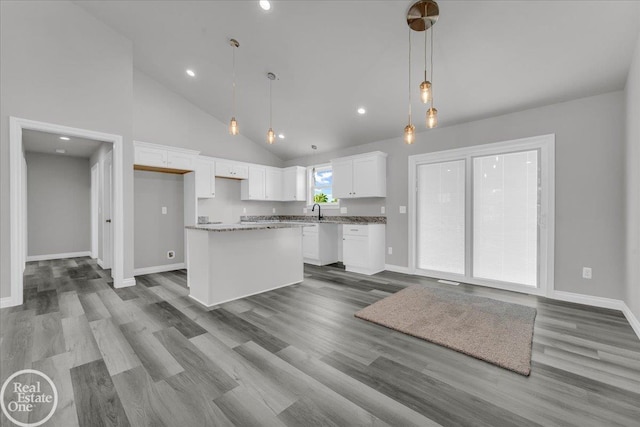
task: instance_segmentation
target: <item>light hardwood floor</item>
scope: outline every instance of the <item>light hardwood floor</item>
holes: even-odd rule
[[[46,372],[59,387],[59,407],[47,426],[231,426],[344,426],[367,425],[412,426],[442,425],[447,426],[640,426],[640,341],[620,312],[468,285],[448,286],[428,279],[388,272],[369,277],[346,272],[338,268],[306,266],[304,283],[206,309],[187,298],[185,271],[138,276],[135,288],[112,289],[108,274],[87,258],[28,263],[25,275],[25,305],[0,310],[1,381],[19,369],[32,368]],[[537,307],[530,378],[525,377],[445,348],[354,318],[354,312],[406,286],[417,283]],[[11,425],[2,415],[2,425]]]

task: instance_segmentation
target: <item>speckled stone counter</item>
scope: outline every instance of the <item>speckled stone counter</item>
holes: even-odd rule
[[[323,223],[346,224],[386,224],[388,219],[384,216],[325,216],[320,220],[318,220],[317,215],[272,215],[270,216],[241,216],[240,218],[242,222],[268,222],[272,223],[276,222],[289,223],[301,222],[306,223]]]
[[[187,229],[215,232],[241,231],[290,228],[296,228],[303,227],[305,224],[298,224],[289,222],[285,223],[273,222],[263,223],[216,224],[204,224],[184,227]]]

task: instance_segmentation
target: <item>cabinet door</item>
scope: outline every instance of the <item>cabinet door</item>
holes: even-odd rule
[[[306,200],[306,168],[297,166],[283,169],[283,201],[302,201]]]
[[[343,198],[349,198],[353,197],[353,173],[352,160],[345,160],[331,161],[333,178],[333,197],[338,199]]]
[[[379,186],[380,179],[379,175],[380,171],[378,166],[379,162],[376,157],[370,157],[366,158],[353,159],[353,188],[352,192],[353,197],[366,197],[377,196],[381,190]]]
[[[161,167],[167,167],[167,152],[168,151],[145,147],[140,147],[136,146],[134,149],[135,153],[135,164],[139,165]]]
[[[168,151],[167,158],[167,167],[173,169],[190,170],[194,170],[194,156],[190,154],[186,154],[177,152]]]
[[[314,260],[319,260],[319,235],[317,231],[310,231],[305,227],[303,230],[303,257]]]
[[[199,198],[211,198],[215,196],[215,166],[214,162],[210,160],[198,159],[195,165],[195,175],[196,197]]]
[[[231,172],[234,178],[239,179],[248,179],[249,175],[249,168],[247,165],[239,164],[233,164],[231,168]]]
[[[215,164],[215,172],[216,176],[220,177],[233,178],[233,165],[231,162],[221,161],[216,161]]]
[[[283,177],[281,169],[275,169],[269,168],[266,169],[265,184],[265,199],[269,200],[278,201],[282,200],[283,196],[283,192],[282,188],[283,182]]]
[[[265,184],[266,172],[265,168],[257,167],[248,167],[248,199],[253,200],[265,200]]]
[[[368,266],[369,251],[368,248],[368,236],[355,236],[345,235],[343,238],[343,263],[347,266],[367,268]]]

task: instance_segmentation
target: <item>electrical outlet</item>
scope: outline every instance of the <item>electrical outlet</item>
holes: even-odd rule
[[[272,211],[273,214],[277,213],[276,212],[276,208],[273,208]]]
[[[175,257],[175,251],[171,250],[167,252],[167,258],[170,259],[174,259]]]
[[[585,279],[592,279],[592,268],[588,267],[583,267],[582,276]]]
[[[302,212],[303,210],[303,214],[306,214],[307,212],[307,208],[305,208],[307,207],[303,208]]]
[[[341,207],[340,209],[340,213],[342,214],[346,214],[347,212],[347,207]]]
[[[391,255],[393,254],[393,249],[392,247],[388,247],[388,254]]]
[[[168,214],[167,213],[167,207],[164,207],[164,205],[161,209],[161,213],[164,215]]]
[[[380,208],[381,214],[385,214],[386,213],[386,209],[385,206],[381,206],[381,210]]]
[[[407,207],[405,206],[400,206],[399,209],[399,213],[402,214],[406,214],[407,212]]]
[[[243,209],[243,213],[246,214],[247,212],[247,210],[245,206]]]

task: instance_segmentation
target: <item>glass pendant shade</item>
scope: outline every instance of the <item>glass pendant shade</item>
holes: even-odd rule
[[[408,145],[412,145],[415,141],[415,126],[411,124],[408,124],[404,129],[404,142]]]
[[[428,128],[433,128],[437,127],[438,122],[437,113],[437,109],[431,107],[427,112],[426,120],[426,124]]]
[[[425,80],[420,85],[420,97],[423,104],[426,104],[432,100],[432,97],[431,84],[429,81]]]
[[[233,118],[232,116],[229,127],[229,133],[232,135],[238,135],[239,133],[239,129],[237,121],[234,116]]]
[[[267,141],[269,144],[273,144],[275,141],[276,136],[275,133],[272,128],[269,128],[268,132],[267,133]]]

